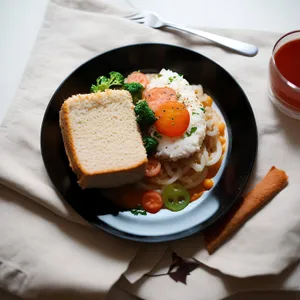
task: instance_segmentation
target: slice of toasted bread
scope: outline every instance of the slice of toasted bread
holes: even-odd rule
[[[124,184],[136,182],[144,176],[147,159],[146,153],[139,130],[137,125],[133,108],[132,98],[129,92],[122,90],[106,90],[108,91],[89,94],[81,94],[70,97],[63,104],[60,111],[60,125],[66,152],[72,169],[77,175],[79,184],[83,189],[88,188],[106,188],[119,186]]]

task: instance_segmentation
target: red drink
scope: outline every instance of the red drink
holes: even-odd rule
[[[269,65],[270,82],[269,91],[270,97],[275,106],[284,113],[294,118],[300,119],[300,31],[295,31],[285,35],[278,40],[274,47],[271,59]]]

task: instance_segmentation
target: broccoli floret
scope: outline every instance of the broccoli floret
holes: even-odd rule
[[[96,79],[96,85],[92,85],[91,88],[91,92],[95,92],[94,93],[101,91],[104,91],[112,86],[122,86],[124,83],[124,79],[123,75],[117,72],[112,71],[112,72],[109,73],[110,77],[109,78],[105,76],[101,76]]]
[[[157,119],[156,118],[153,111],[149,108],[148,103],[144,100],[140,100],[136,105],[134,109],[136,116],[137,123],[140,125],[141,129],[145,129],[146,128],[153,124]]]
[[[155,153],[158,145],[158,143],[157,139],[154,138],[150,136],[145,136],[147,137],[143,137],[143,143],[146,150],[148,156],[153,155],[151,154]]]
[[[110,77],[110,86],[122,86],[124,83],[124,78],[122,74],[118,72],[113,71],[109,73]]]
[[[91,88],[91,92],[93,92],[95,93],[99,91],[104,91],[104,90],[109,88],[109,79],[105,76],[99,76],[96,80],[96,85],[92,85]]]
[[[143,87],[140,83],[134,82],[130,83],[125,83],[123,87],[124,87],[125,90],[129,91],[132,96],[134,104],[135,103],[137,103],[141,98],[142,100],[142,92],[144,88]]]

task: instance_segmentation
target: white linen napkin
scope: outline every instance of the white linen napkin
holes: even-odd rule
[[[173,262],[172,257],[172,250],[167,250],[160,261],[151,272],[146,275],[134,284],[131,284],[123,275],[116,286],[119,290],[125,291],[142,299],[153,300],[161,299],[168,300],[182,299],[197,300],[201,299],[210,300],[219,300],[223,299],[230,300],[243,300],[247,299],[251,300],[276,299],[281,300],[294,299],[292,300],[300,299],[300,264],[294,264],[289,267],[278,275],[255,276],[246,278],[239,278],[227,275],[201,264],[193,269],[193,264],[198,264],[194,259],[188,259],[178,270],[176,266],[171,272],[173,275],[167,275],[169,269]],[[187,263],[191,264],[188,267]]]
[[[161,42],[183,46],[202,53],[223,66],[236,78],[249,97],[256,117],[259,133],[259,148],[256,166],[248,190],[264,176],[272,164],[285,170],[290,178],[288,187],[250,221],[225,245],[209,258],[203,248],[201,238],[197,236],[171,244],[172,249],[184,257],[193,257],[204,264],[225,273],[239,277],[278,273],[300,258],[300,222],[297,213],[300,209],[298,172],[300,143],[297,128],[300,123],[282,115],[272,106],[267,97],[267,66],[273,44],[280,35],[271,33],[227,30],[217,31],[221,34],[255,44],[261,49],[256,58],[247,58],[224,50],[211,43],[192,36],[172,31],[160,31],[136,24],[118,16],[127,13],[113,7],[100,0],[77,1],[53,0],[48,7],[43,24],[14,102],[0,128],[0,226],[1,230],[0,249],[0,282],[4,288],[16,294],[30,298],[37,296],[44,298],[101,299],[132,262],[126,273],[128,279],[133,283],[153,267],[166,250],[167,245],[143,245],[117,239],[91,227],[74,212],[57,194],[48,177],[42,161],[39,143],[41,121],[47,104],[55,90],[65,77],[86,60],[100,53],[117,47],[140,42]]]

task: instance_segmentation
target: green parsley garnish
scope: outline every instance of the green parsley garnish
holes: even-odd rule
[[[159,78],[163,76],[162,74],[157,74],[158,79]]]
[[[155,131],[154,134],[153,132],[154,137],[158,138],[162,138],[162,135]]]
[[[205,108],[203,107],[199,108],[205,113]]]
[[[197,127],[192,127],[190,132],[188,133],[187,131],[186,134],[189,138],[197,129]]]
[[[199,115],[199,113],[193,112],[192,111],[192,115]]]
[[[172,82],[174,82],[172,81],[178,77],[176,76],[172,76],[174,77],[169,77],[169,81]]]
[[[141,205],[138,205],[137,208],[131,210],[130,212],[134,215],[147,215],[147,212],[143,209]]]

